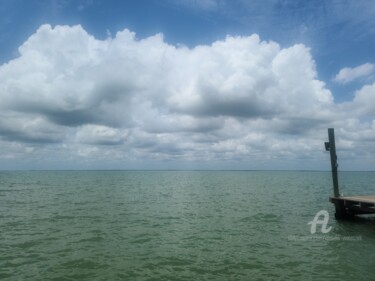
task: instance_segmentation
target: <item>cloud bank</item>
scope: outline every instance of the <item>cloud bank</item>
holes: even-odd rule
[[[90,35],[80,26],[58,26],[42,25],[19,49],[19,57],[0,66],[0,158],[6,161],[23,161],[30,158],[35,163],[50,163],[54,159],[60,163],[94,163],[102,163],[98,167],[120,168],[149,167],[147,163],[156,163],[152,168],[169,166],[162,163],[206,163],[207,168],[224,167],[221,163],[228,163],[227,168],[319,168],[305,163],[318,163],[322,157],[322,143],[326,137],[326,128],[332,126],[341,129],[343,147],[352,148],[358,137],[350,130],[359,130],[368,141],[372,140],[375,123],[372,118],[375,108],[370,102],[374,100],[375,85],[369,85],[358,91],[353,102],[341,105],[335,105],[332,94],[323,81],[318,80],[314,61],[308,48],[300,43],[284,49],[274,42],[263,41],[255,34],[245,37],[228,37],[223,40],[191,48],[169,45],[160,34],[139,40],[134,33],[126,29],[105,40],[99,40]]]

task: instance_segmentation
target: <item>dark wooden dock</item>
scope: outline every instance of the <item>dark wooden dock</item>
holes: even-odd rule
[[[339,187],[337,170],[338,168],[336,151],[335,142],[334,129],[330,128],[328,131],[329,142],[325,142],[325,147],[327,151],[330,151],[331,165],[333,184],[333,190],[334,196],[330,197],[330,202],[335,205],[335,215],[336,219],[343,219],[353,217],[357,215],[370,214],[375,214],[375,195],[359,196],[341,196],[339,192]]]
[[[361,214],[375,214],[375,195],[371,195],[369,196],[360,196],[330,197],[330,202],[336,205],[340,205],[340,210],[344,215],[345,216],[353,216]]]

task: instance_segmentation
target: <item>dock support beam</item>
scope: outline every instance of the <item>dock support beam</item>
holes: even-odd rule
[[[328,132],[329,142],[325,143],[326,147],[327,148],[325,149],[330,151],[331,166],[333,185],[334,197],[340,197],[338,179],[338,172],[337,174],[338,167],[336,151],[334,129],[329,127]]]
[[[325,145],[326,150],[330,151],[331,167],[333,184],[333,188],[334,198],[338,198],[340,197],[338,180],[338,167],[336,150],[335,143],[335,136],[333,127],[328,129],[328,134],[329,142],[326,142]],[[346,212],[345,207],[341,201],[337,200],[336,202],[335,200],[335,211],[336,211],[335,215],[336,219],[339,219],[347,217],[347,213]]]

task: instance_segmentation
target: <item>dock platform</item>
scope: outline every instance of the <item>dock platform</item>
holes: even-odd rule
[[[336,216],[338,215],[341,217],[349,217],[362,214],[375,214],[375,195],[371,195],[367,196],[346,196],[334,197],[330,197],[330,202],[336,205]]]

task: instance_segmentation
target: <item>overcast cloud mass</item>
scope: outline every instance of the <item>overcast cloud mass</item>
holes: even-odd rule
[[[328,169],[329,161],[323,143],[327,138],[327,128],[335,126],[340,158],[345,169],[375,169],[375,120],[375,84],[370,80],[353,93],[352,100],[338,103],[324,81],[319,80],[315,61],[308,46],[301,43],[282,48],[277,42],[263,40],[256,34],[245,36],[228,36],[211,44],[190,47],[166,43],[162,33],[139,39],[134,32],[125,29],[104,39],[97,39],[79,25],[69,26],[44,24],[19,47],[19,56],[0,66],[0,148],[1,168],[98,168],[153,169],[157,168],[222,169]],[[358,67],[340,69],[334,79],[337,83],[348,83],[372,74],[375,66],[369,62]],[[207,9],[214,9],[210,1],[206,1]]]

